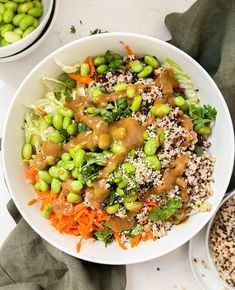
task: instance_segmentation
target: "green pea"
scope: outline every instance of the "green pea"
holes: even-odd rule
[[[25,15],[21,20],[19,24],[20,29],[24,30],[23,31],[25,30],[32,25],[34,21],[34,17],[30,15]]]
[[[99,109],[95,107],[88,107],[86,110],[88,114],[93,114],[91,115],[98,113],[99,111]]]
[[[104,56],[99,56],[94,59],[94,64],[95,66],[99,66],[102,65],[106,63],[106,60]]]
[[[35,29],[36,28],[39,26],[39,21],[36,19],[34,19],[34,21],[32,25]]]
[[[41,184],[42,183],[38,182],[34,184],[34,188],[35,190],[40,192],[41,190]]]
[[[132,103],[131,108],[132,112],[134,112],[134,113],[138,111],[140,108],[142,101],[142,96],[138,95],[134,98],[134,99]]]
[[[52,125],[52,121],[53,117],[52,115],[46,115],[44,118],[45,122],[49,125],[47,126],[51,126]],[[23,32],[21,29],[22,33],[23,33]]]
[[[160,65],[159,61],[154,57],[149,55],[146,55],[144,58],[145,63],[150,66],[151,66],[155,69],[157,69]]]
[[[158,105],[154,105],[151,109],[150,112],[156,117],[162,118],[169,114],[170,112],[170,106],[167,104],[162,104]]]
[[[148,65],[149,66],[145,66],[143,70],[139,73],[137,74],[138,78],[144,78],[148,76],[152,73],[153,69],[153,67]]]
[[[133,164],[126,162],[122,164],[122,168],[126,171],[127,174],[134,174],[136,170],[135,166]]]
[[[158,147],[158,143],[156,139],[155,138],[151,138],[145,143],[144,147],[144,151],[147,156],[151,156],[155,154]]]
[[[50,187],[45,181],[41,180],[38,182],[40,183],[41,191],[43,192],[47,192],[48,191]]]
[[[4,4],[0,3],[0,14],[3,15],[5,11],[5,7]]]
[[[32,150],[33,152],[32,147],[32,145],[28,143],[24,144],[22,152],[23,158],[26,160],[30,160],[32,156]]]
[[[10,8],[7,8],[4,13],[3,16],[3,22],[8,23],[10,23],[12,20],[14,15],[14,11]]]
[[[57,130],[61,130],[63,127],[63,117],[64,119],[63,115],[57,112],[53,117],[53,125]]]
[[[138,197],[136,194],[131,194],[123,198],[123,203],[127,203],[136,201]]]
[[[159,170],[161,169],[161,163],[157,157],[158,156],[152,155],[154,156],[149,156],[146,158],[151,165],[154,169]]]
[[[75,180],[71,182],[71,188],[73,192],[77,193],[81,191],[83,187],[83,186],[82,182],[78,180]]]
[[[48,219],[49,218],[50,218],[53,208],[51,203],[48,203],[42,213],[43,217]]]
[[[134,86],[128,86],[126,90],[126,94],[128,98],[134,98],[136,93],[136,90]]]
[[[119,207],[119,204],[113,204],[115,205],[110,205],[106,207],[106,212],[109,214],[114,214],[118,211]]]
[[[70,124],[67,129],[67,133],[72,136],[73,134],[74,136],[77,132],[78,127],[77,123],[72,123],[74,124]]]
[[[22,36],[23,32],[20,28],[16,28],[12,31],[15,33],[19,35],[20,36]]]
[[[117,187],[116,190],[117,195],[119,196],[123,196],[125,194],[123,189]]]
[[[86,152],[82,149],[78,150],[75,154],[74,159],[74,165],[77,167],[81,167],[83,164],[85,160]]]
[[[43,13],[43,11],[41,7],[34,7],[29,10],[28,11],[28,15],[32,15],[33,17],[37,17],[37,18],[41,16]]]
[[[61,185],[61,181],[57,178],[53,178],[51,182],[51,189],[53,193],[58,194],[61,192],[61,187],[62,189]]]
[[[138,212],[142,207],[144,205],[140,202],[136,201],[132,202],[126,203],[124,205],[127,210],[132,211]]]
[[[64,153],[61,157],[61,158],[63,161],[67,161],[71,160],[71,157],[69,153],[68,152]]]
[[[18,4],[12,1],[7,1],[9,2],[5,2],[4,6],[5,4],[5,8],[9,8],[13,10],[14,11],[16,11],[18,7]]]
[[[39,179],[47,183],[48,184],[50,184],[52,180],[52,179],[51,175],[47,172],[49,171],[44,170],[40,170],[38,173],[39,177]]]
[[[25,31],[24,31],[22,36],[23,38],[30,34],[31,32],[35,30],[35,27],[33,26],[28,27]]]
[[[33,7],[33,3],[31,2],[27,2],[29,3],[24,3],[19,5],[18,8],[17,12],[20,13],[26,13],[30,11],[30,9],[34,8]]]
[[[89,75],[90,71],[90,68],[88,64],[87,63],[83,63],[80,68],[80,73],[81,77],[85,77]]]
[[[35,8],[36,7],[40,7],[41,9],[42,6],[40,2],[40,1],[35,0],[33,1],[32,2]]]
[[[116,92],[120,92],[121,91],[126,90],[127,86],[127,84],[123,83],[118,83],[120,84],[116,84],[114,88],[115,93]]]
[[[126,151],[126,149],[124,145],[118,143],[114,143],[110,146],[112,147],[110,148],[112,153],[117,154],[125,153]]]
[[[83,198],[82,199],[82,195],[76,194],[71,192],[71,194],[70,192],[67,196],[67,201],[71,203],[77,203],[81,202]]]
[[[100,89],[94,88],[92,91],[92,97],[96,97],[100,95],[102,92],[103,91],[98,90]]]
[[[6,24],[2,26],[1,29],[1,37],[5,37],[4,36],[7,31],[12,31],[13,29],[13,25],[11,24]]]
[[[7,31],[4,35],[5,40],[10,43],[14,43],[20,40],[21,38],[20,36],[12,31]]]
[[[63,129],[67,130],[70,124],[71,125],[72,124],[72,120],[71,117],[67,116],[65,118],[64,116],[63,123]]]
[[[74,158],[77,151],[81,149],[82,149],[80,145],[78,143],[77,145],[73,147],[73,148],[69,150],[69,154],[70,154],[72,158]]]
[[[210,135],[212,131],[210,127],[206,126],[199,127],[199,129],[196,125],[195,128],[194,128],[196,132],[200,135]]]
[[[72,118],[74,115],[73,111],[70,109],[60,108],[59,110],[59,114],[60,112],[64,117],[68,117]]]
[[[131,149],[129,153],[132,158],[135,158],[136,154],[135,155],[135,150],[133,149]]]
[[[57,131],[52,131],[54,132],[49,132],[48,135],[47,134],[49,140],[55,143],[62,143],[64,141],[64,137]]]
[[[132,71],[138,73],[142,71],[143,69],[144,68],[142,64],[139,60],[136,60],[132,62],[131,67]]]
[[[117,184],[119,189],[120,187],[121,189],[125,187],[126,187],[127,183],[128,185],[128,180],[124,179]]]
[[[109,68],[107,65],[103,64],[104,65],[99,65],[96,70],[96,72],[100,75],[105,75],[107,72]]]

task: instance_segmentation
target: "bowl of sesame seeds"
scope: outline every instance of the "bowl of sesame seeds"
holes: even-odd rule
[[[207,229],[206,238],[206,246],[208,259],[211,267],[219,278],[226,288],[230,290],[235,289],[235,191],[233,191],[224,199],[220,207],[208,225]]]

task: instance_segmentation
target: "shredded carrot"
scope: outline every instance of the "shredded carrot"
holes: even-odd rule
[[[146,201],[146,207],[149,209],[158,207],[158,203],[154,201]]]
[[[134,54],[133,53],[133,52],[130,48],[128,44],[125,44],[124,46],[126,50],[128,55]]]
[[[150,231],[148,232],[147,233],[148,239],[151,239],[155,241],[157,238],[152,235],[154,234]]]
[[[80,252],[81,248],[81,244],[83,239],[82,236],[77,244],[77,248],[76,246],[77,252]]]
[[[124,250],[128,249],[127,248],[122,242],[120,236],[120,234],[116,233],[114,233],[115,240],[116,240],[120,247]]]
[[[94,63],[93,65],[93,60],[91,56],[88,56],[87,58],[87,62],[90,68],[90,75],[92,76],[94,74],[95,70]]]
[[[131,247],[134,248],[132,247],[138,246],[139,242],[140,242],[141,238],[142,235],[140,234],[138,235],[137,235],[133,238],[132,239],[130,243],[131,243]]]
[[[37,177],[38,173],[37,169],[33,166],[29,166],[26,172],[26,177],[29,181],[30,180],[31,183],[34,184],[37,182]]]
[[[38,199],[34,198],[32,200],[28,201],[27,205],[31,206],[32,205],[36,203]]]
[[[81,75],[73,74],[69,74],[69,77],[84,84],[88,84],[94,80],[89,76],[83,77],[79,76]]]

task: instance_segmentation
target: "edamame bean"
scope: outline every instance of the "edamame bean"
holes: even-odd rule
[[[29,3],[24,3],[19,5],[18,8],[17,12],[20,13],[28,13],[30,10],[31,9],[33,8],[33,3],[31,2],[27,2]]]
[[[149,66],[145,66],[143,70],[139,73],[137,74],[138,78],[144,78],[148,76],[152,73],[153,69],[153,67],[148,65]]]
[[[95,66],[99,66],[105,64],[106,62],[105,57],[103,56],[99,56],[94,59],[94,64]]]
[[[136,93],[136,90],[134,86],[128,86],[126,90],[126,94],[128,98],[134,98]]]
[[[14,11],[16,11],[18,7],[18,4],[12,1],[9,1],[4,4],[5,6],[5,8],[9,8],[13,10]]]
[[[115,205],[110,205],[106,207],[106,212],[109,214],[113,214],[117,212],[119,208],[119,204],[113,204]]]
[[[12,31],[15,33],[19,35],[20,36],[22,36],[23,32],[20,28],[16,28]]]
[[[67,130],[70,124],[71,125],[72,124],[72,120],[71,117],[67,116],[65,118],[64,116],[63,123],[63,129]]]
[[[25,30],[32,25],[34,21],[34,17],[30,15],[25,15],[21,20],[19,24],[20,29],[24,30],[23,31]]]
[[[126,186],[128,183],[129,182],[125,179],[121,180],[123,181],[118,182],[117,186],[118,184],[118,188],[122,188],[121,189],[125,187],[126,187]]]
[[[10,23],[12,20],[14,15],[14,11],[10,8],[7,8],[4,13],[3,16],[3,22],[8,23]]]
[[[41,16],[43,13],[43,11],[41,7],[34,7],[28,10],[28,15],[32,15],[33,17],[37,17],[37,18]]]
[[[19,35],[12,31],[7,31],[4,35],[5,40],[10,43],[14,43],[20,40],[21,38]]]
[[[142,64],[139,60],[136,60],[132,62],[131,67],[132,71],[138,73],[142,71],[143,69],[144,68]]]
[[[80,73],[81,77],[85,77],[89,75],[90,71],[90,68],[88,64],[87,63],[83,63],[80,68]]]
[[[74,160],[74,165],[77,167],[81,167],[83,164],[85,160],[86,154],[86,153],[83,149],[79,149],[75,154],[74,158],[73,162]]]
[[[143,135],[145,141],[146,140],[149,138],[149,134],[146,130]]]
[[[1,13],[0,16],[0,25],[3,19],[3,17]]]
[[[37,28],[39,24],[39,21],[36,19],[34,19],[34,21],[32,25],[34,28]]]
[[[63,168],[59,168],[59,172],[58,170],[59,174],[59,178],[64,181],[69,178],[70,174],[69,171]]]
[[[41,191],[43,192],[47,192],[48,191],[50,187],[49,186],[45,181],[41,180],[38,182],[40,183]]]
[[[78,193],[82,190],[83,186],[82,182],[78,180],[74,180],[76,181],[72,181],[71,184],[71,189],[74,193]]]
[[[178,96],[174,98],[174,101],[175,105],[180,107],[184,105],[186,103],[185,99],[181,96]]]
[[[111,144],[112,140],[110,134],[106,133],[102,133],[104,134],[101,134],[98,140],[98,146],[101,150],[105,150],[109,148]]]
[[[64,119],[63,115],[57,112],[53,117],[53,125],[57,130],[61,130],[63,127],[63,117]]]
[[[131,195],[124,197],[122,202],[124,203],[128,203],[136,201],[138,197],[136,194],[131,194]]]
[[[120,127],[116,128],[113,132],[113,136],[115,140],[121,140],[125,138],[126,134],[127,133],[125,128],[123,127]]]
[[[125,90],[127,88],[127,84],[123,83],[120,83],[115,85],[114,90],[115,92],[119,92]]]
[[[79,171],[77,167],[75,167],[72,171],[72,176],[74,179],[78,179],[79,175]]]
[[[50,165],[54,165],[56,162],[56,158],[54,156],[50,155],[49,154],[46,158],[47,164]]]
[[[122,164],[122,168],[126,171],[127,174],[134,174],[136,170],[135,166],[133,164],[126,162]]]
[[[25,2],[25,0],[14,0],[14,2],[20,3]],[[3,0],[1,0],[1,1],[2,1]]]
[[[158,105],[154,105],[151,109],[150,112],[156,117],[162,118],[169,114],[170,112],[170,106],[167,104],[162,104]]]
[[[104,65],[99,65],[96,70],[96,72],[100,75],[105,75],[107,72],[109,68],[107,65],[103,64]]]
[[[49,125],[47,126],[51,126],[52,125],[52,121],[53,117],[52,115],[46,115],[44,118],[45,122]],[[23,32],[21,29],[22,33],[23,33]],[[16,28],[19,29],[21,28]]]
[[[157,69],[160,65],[159,61],[153,56],[147,55],[144,57],[144,60],[146,64],[151,66],[155,69]]]
[[[5,7],[4,4],[0,3],[0,14],[3,15],[5,11]]]
[[[162,165],[161,164],[161,163],[157,157],[158,156],[153,155],[155,156],[149,156],[146,158],[147,160],[151,165],[154,169],[159,170],[160,170]]]
[[[92,91],[92,97],[96,97],[100,95],[102,92],[103,91],[98,90],[100,89],[94,88]]]
[[[151,138],[145,143],[144,147],[144,151],[147,156],[151,156],[155,154],[157,149],[159,145],[157,140],[155,138]]]
[[[53,208],[51,203],[48,203],[42,213],[43,217],[48,219],[50,216],[52,212]]]
[[[61,163],[60,167],[65,168],[63,169],[71,170],[69,171],[73,170],[74,166],[74,165],[73,161],[69,160],[70,161],[65,161]]]
[[[116,188],[116,192],[119,196],[123,196],[125,194],[123,189],[119,188]]]
[[[129,202],[124,204],[125,208],[130,211],[134,211],[137,212],[141,209],[143,205],[142,202],[135,201],[133,202]]]
[[[115,172],[114,178],[115,176],[114,181],[116,183],[117,183],[121,181],[122,179],[122,171],[121,170],[117,170],[117,172]]]
[[[41,190],[41,186],[40,182],[38,182],[34,184],[34,188],[35,190],[40,192]]]
[[[32,147],[32,145],[28,143],[24,144],[22,152],[23,158],[26,160],[30,160],[32,156],[32,150],[33,152]]]
[[[54,132],[49,132],[48,135],[48,139],[53,142],[56,143],[62,143],[64,141],[64,137],[57,131],[52,131]]]
[[[212,131],[210,127],[206,126],[201,127],[197,128],[197,126],[195,126],[195,130],[198,134],[203,135],[210,135]]]
[[[77,203],[81,202],[83,198],[82,199],[82,195],[76,194],[71,192],[71,194],[70,192],[67,196],[67,201],[71,203]]]
[[[61,159],[64,161],[70,161],[71,159],[71,157],[69,153],[67,152],[65,153],[61,156]]]
[[[40,170],[39,172],[38,170],[39,179],[47,183],[48,184],[50,184],[52,180],[52,179],[51,175],[45,170]]]
[[[70,109],[60,108],[59,110],[59,114],[60,112],[64,117],[68,117],[72,118],[74,115],[73,111]]]
[[[4,38],[0,40],[0,45],[2,46],[6,46],[10,44],[11,43],[8,43]]]
[[[99,111],[99,109],[95,107],[87,107],[86,111],[87,111],[88,114],[93,114],[91,115],[98,113]]]
[[[134,99],[132,103],[131,108],[132,112],[138,112],[138,111],[140,108],[142,101],[142,96],[138,95],[134,98]]]
[[[41,9],[42,6],[40,2],[40,1],[35,0],[33,1],[32,2],[35,8],[36,7],[40,7]]]
[[[35,27],[33,26],[28,27],[25,31],[24,31],[22,36],[23,38],[30,34],[31,32],[35,30]]]
[[[164,143],[165,137],[165,135],[163,131],[157,132],[158,134],[158,138],[161,145],[165,144]]]
[[[67,133],[72,136],[73,134],[74,136],[77,132],[77,130],[78,126],[77,123],[73,123],[69,125],[67,129]]]
[[[59,179],[55,178],[53,178],[51,182],[51,191],[56,194],[59,194],[61,190],[62,186],[61,188],[61,181]]]
[[[6,24],[2,26],[1,26],[0,30],[1,34],[1,37],[4,37],[4,34],[8,31],[12,31],[13,29],[13,25],[11,24]]]
[[[125,153],[126,151],[126,149],[124,145],[118,143],[114,143],[112,144],[110,150],[111,148],[112,153],[116,154]]]
[[[60,168],[56,166],[53,166],[49,168],[49,174],[54,178],[59,178],[60,172]]]
[[[80,145],[78,143],[77,145],[73,147],[73,148],[69,150],[69,154],[70,154],[72,158],[74,158],[77,151],[81,149],[82,149]]]
[[[136,154],[135,155],[135,150],[133,149],[131,149],[129,153],[132,158],[135,158]]]

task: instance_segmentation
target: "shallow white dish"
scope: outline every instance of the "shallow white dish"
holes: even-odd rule
[[[212,256],[212,255],[209,244],[209,239],[211,228],[214,222],[215,217],[220,208],[224,205],[225,202],[233,196],[235,195],[235,191],[233,191],[225,197],[221,204],[219,208],[211,219],[209,223],[208,224],[205,237],[206,252],[207,256],[210,266],[219,280],[221,281],[219,282],[225,286],[223,287],[225,287],[230,290],[234,290],[235,288],[226,283],[222,278],[220,278],[217,267],[213,261]]]
[[[108,264],[130,264],[149,260],[163,255],[177,248],[193,237],[209,220],[220,203],[227,188],[233,168],[234,146],[234,138],[232,124],[228,109],[220,92],[213,81],[201,66],[185,53],[169,44],[151,37],[129,33],[107,33],[81,39],[68,44],[51,54],[36,66],[23,82],[17,92],[12,102],[5,125],[3,135],[3,167],[7,183],[14,201],[25,219],[44,239],[65,252],[79,258],[90,261]],[[25,181],[21,157],[21,151],[24,140],[22,126],[26,109],[24,105],[29,104],[36,98],[43,96],[45,89],[40,80],[43,76],[55,77],[62,72],[54,62],[55,57],[65,64],[72,64],[84,59],[89,55],[98,55],[104,53],[108,49],[124,54],[124,48],[120,41],[128,44],[138,55],[151,54],[155,55],[162,61],[167,57],[174,60],[184,68],[192,78],[196,86],[200,91],[200,95],[203,103],[208,103],[217,108],[218,114],[217,121],[211,137],[212,142],[211,153],[217,157],[217,161],[214,176],[216,181],[213,187],[215,193],[210,199],[213,209],[209,212],[192,216],[187,222],[172,228],[168,235],[155,242],[141,243],[138,247],[124,251],[115,243],[105,248],[103,243],[90,240],[83,245],[80,253],[76,253],[76,245],[78,238],[59,234],[48,221],[42,218],[39,209],[39,205],[28,207],[27,202],[35,196],[33,187]]]
[[[14,61],[22,58],[30,54],[44,42],[47,38],[54,24],[58,14],[59,8],[59,3],[58,1],[54,1],[50,17],[46,25],[41,33],[35,41],[27,47],[25,48],[21,51],[8,57],[0,58],[0,63]]]
[[[36,29],[24,38],[23,38],[19,41],[12,44],[4,47],[0,46],[0,59],[4,57],[10,56],[15,54],[19,52],[34,42],[38,37],[41,33],[45,27],[50,17],[52,11],[53,5],[54,0],[42,0],[43,12],[43,13],[39,20],[40,23]]]

